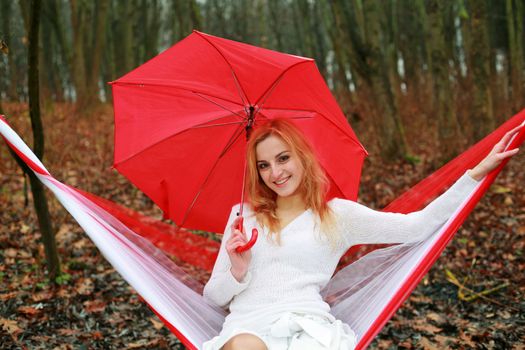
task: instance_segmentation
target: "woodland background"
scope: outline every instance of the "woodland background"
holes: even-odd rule
[[[149,200],[112,169],[112,114],[109,83],[196,30],[314,59],[356,133],[370,153],[363,175],[360,201],[379,209],[413,184],[468,147],[525,106],[525,1],[521,0],[177,0],[18,0],[0,0],[0,111],[29,144],[35,146],[47,167],[58,179],[160,219],[161,214]],[[2,348],[169,348],[179,344],[98,253],[79,228],[53,198],[49,201],[51,236],[56,238],[56,267],[46,267],[45,239],[29,201],[33,198],[27,179],[4,146],[0,150],[0,342]],[[524,158],[521,154],[512,160],[441,258],[374,343],[374,348],[441,348],[525,349],[524,278],[525,194],[522,188]],[[478,292],[498,288],[481,298],[450,282],[455,275],[460,283]],[[206,273],[186,267],[197,279],[206,280]],[[37,109],[42,128],[35,124]]]

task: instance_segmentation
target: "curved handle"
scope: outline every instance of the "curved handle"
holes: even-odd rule
[[[258,237],[258,230],[255,228],[252,229],[252,234],[250,240],[244,245],[236,248],[235,252],[240,253],[241,253],[246,251],[253,247],[253,246],[256,242]],[[237,225],[237,229],[243,232],[243,224],[244,218],[241,216],[239,220]]]

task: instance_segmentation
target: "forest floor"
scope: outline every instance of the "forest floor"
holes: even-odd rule
[[[63,271],[58,285],[54,286],[46,276],[43,248],[29,193],[29,205],[25,204],[24,178],[4,146],[0,145],[0,349],[183,349],[180,343],[159,320],[134,291],[113,269],[70,216],[52,196],[48,195]],[[525,191],[521,185],[525,183],[525,156],[521,154],[511,161],[418,287],[376,338],[370,348],[380,349],[525,349]],[[45,106],[43,118],[46,136],[46,152],[44,163],[52,174],[59,180],[160,219],[161,214],[149,200],[112,169],[112,151],[113,123],[111,107],[104,106],[83,117],[74,113],[71,106]],[[432,144],[422,142],[413,150],[422,160],[416,165],[403,161],[385,164],[372,155],[365,164],[359,201],[373,207],[380,208],[434,170],[435,153]],[[27,141],[31,135],[26,106],[6,105],[9,124]],[[449,281],[452,276],[469,288],[478,292],[495,288],[499,289],[482,297],[467,301],[469,294]],[[420,135],[420,128],[414,127],[414,138],[433,139],[432,135]],[[207,278],[205,273],[193,270],[192,274],[200,280]],[[357,132],[363,141],[371,134]]]

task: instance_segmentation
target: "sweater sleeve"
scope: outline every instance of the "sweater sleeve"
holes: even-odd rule
[[[433,201],[422,210],[407,214],[376,211],[358,203],[352,201],[340,199],[334,199],[333,208],[336,214],[339,226],[347,247],[359,244],[392,243],[405,243],[421,241],[434,232],[445,223],[459,206],[472,192],[479,183],[466,173],[444,193]]]
[[[206,284],[203,291],[203,295],[206,301],[210,304],[225,308],[228,306],[233,297],[240,293],[247,288],[251,279],[251,273],[248,271],[243,280],[239,283],[231,273],[231,263],[225,246],[227,241],[231,234],[231,226],[237,216],[237,212],[239,211],[239,205],[235,205],[232,210],[225,229],[218,255],[210,279]]]

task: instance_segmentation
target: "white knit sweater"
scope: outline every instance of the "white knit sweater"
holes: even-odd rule
[[[342,239],[334,250],[319,231],[315,216],[309,208],[296,218],[281,231],[281,246],[268,239],[268,232],[256,222],[253,213],[247,205],[244,209],[245,217],[244,225],[248,233],[254,227],[259,230],[259,238],[252,250],[252,260],[244,280],[240,284],[230,273],[231,264],[223,243],[210,279],[204,289],[204,297],[208,302],[225,308],[229,306],[230,313],[224,323],[223,332],[240,327],[262,332],[268,324],[276,319],[284,312],[304,312],[322,316],[334,320],[328,304],[321,299],[320,290],[327,284],[334,272],[339,260],[348,248],[354,245],[368,243],[398,243],[418,241],[433,233],[445,222],[476,186],[478,182],[471,178],[468,174],[464,174],[450,189],[431,203],[423,210],[408,214],[388,213],[373,210],[356,202],[335,198],[328,203],[336,216],[338,229]],[[230,235],[230,227],[239,209],[237,204],[232,210],[223,239],[225,243]]]

